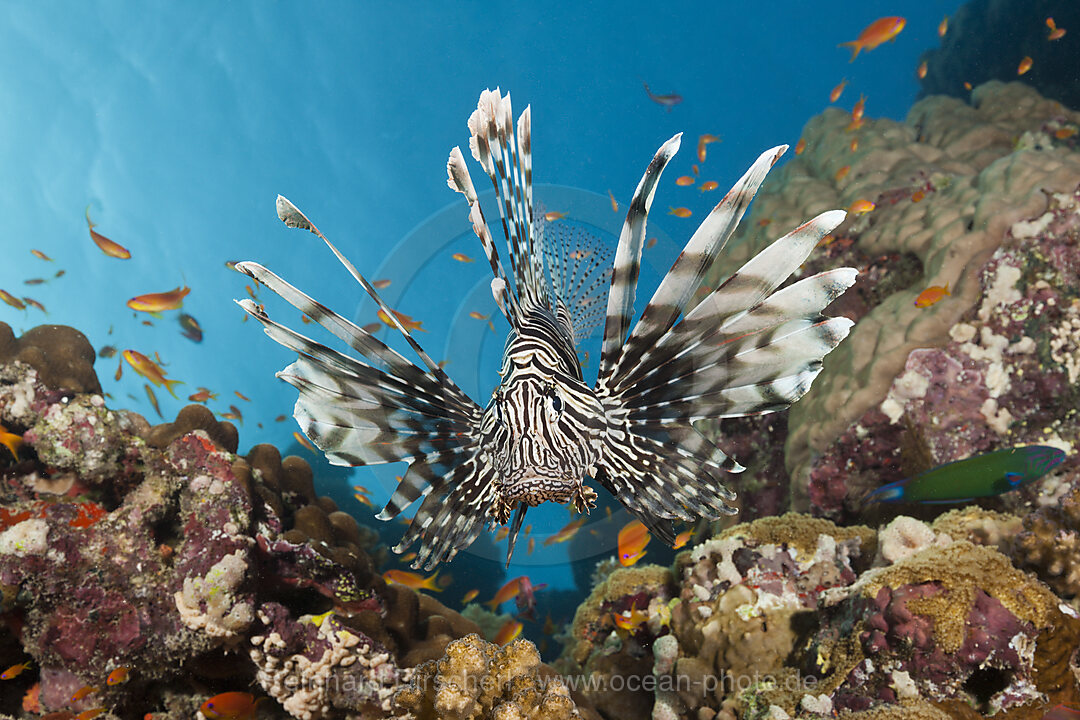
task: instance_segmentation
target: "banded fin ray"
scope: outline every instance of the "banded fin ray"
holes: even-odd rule
[[[640,269],[641,254],[645,237],[647,218],[661,174],[680,146],[681,138],[680,132],[664,143],[654,156],[634,193],[618,242],[610,286],[598,379],[598,389],[605,387],[615,369],[631,319]]]
[[[738,225],[768,172],[788,148],[785,144],[764,152],[704,219],[659,285],[627,340],[627,346],[621,356],[618,368],[613,371],[613,380],[618,383],[622,373],[642,362],[642,358],[672,326],[685,309],[704,276]]]
[[[701,279],[738,224],[768,172],[785,147],[765,151],[699,227],[663,281],[624,344],[615,345],[601,359],[599,390],[610,424],[599,469],[607,485],[639,518],[650,513],[656,521],[690,517],[712,519],[736,511],[726,504],[735,498],[719,478],[744,469],[696,431],[690,423],[702,419],[759,414],[784,409],[804,394],[820,371],[822,358],[845,337],[853,322],[843,317],[824,318],[825,307],[855,281],[856,272],[849,268],[814,276],[777,291],[827,233],[845,219],[844,211],[828,211],[790,232],[754,257],[689,312],[685,309]],[[617,328],[628,319],[627,301],[617,302],[614,295],[609,301],[608,328]],[[631,250],[634,242],[621,240],[616,266]],[[605,342],[622,336],[605,332]],[[672,449],[690,445],[683,453]]]

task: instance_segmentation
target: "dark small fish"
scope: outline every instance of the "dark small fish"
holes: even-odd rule
[[[111,345],[107,345],[100,348],[98,352],[98,356],[102,358],[107,359],[115,357],[118,351],[116,347]]]
[[[995,496],[1016,489],[1045,475],[1064,460],[1065,454],[1062,450],[1048,446],[1032,445],[1022,447],[1008,448],[941,465],[914,476],[878,488],[866,495],[865,502],[920,502],[930,504],[940,504],[965,502],[974,498]]]
[[[55,278],[59,278],[63,277],[66,273],[66,271],[67,270],[61,269],[56,272],[54,276]]]
[[[651,92],[649,86],[643,82],[644,88],[649,98],[654,102],[665,107],[669,110],[675,105],[681,103],[683,99],[681,95],[674,93],[663,95],[658,95]]]
[[[180,324],[183,329],[182,336],[196,343],[202,342],[203,338],[203,332],[197,320],[189,314],[185,313],[181,313],[178,319]]]
[[[29,278],[31,279],[24,280],[24,284],[29,285],[38,285],[48,282],[42,278]]]
[[[43,304],[36,300],[32,298],[28,297],[23,297],[22,299],[27,305],[35,308],[47,314],[48,312]]]

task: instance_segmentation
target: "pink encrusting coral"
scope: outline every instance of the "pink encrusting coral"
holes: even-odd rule
[[[236,430],[199,405],[185,407],[173,422],[152,427],[137,414],[108,409],[102,396],[45,386],[35,366],[0,361],[0,424],[23,439],[18,456],[0,459],[0,647],[29,660],[29,668],[3,686],[0,713],[16,712],[16,700],[30,689],[41,712],[72,713],[107,705],[116,717],[192,717],[210,694],[251,687],[272,699],[280,712],[299,719],[387,716],[395,711],[393,698],[419,662],[441,658],[449,642],[477,631],[476,625],[433,599],[382,581],[369,554],[372,537],[328,498],[316,496],[309,464],[263,444],[238,457]],[[93,379],[92,354],[57,352],[52,377]],[[126,682],[109,685],[105,679],[114,668],[127,668]],[[47,357],[22,342],[23,353],[42,362]],[[568,695],[557,703],[572,714],[576,705]],[[30,337],[46,346],[53,337],[47,331]],[[60,338],[82,337],[70,328],[59,329]],[[585,704],[577,717],[593,718]],[[86,685],[95,690],[71,700]],[[10,332],[0,323],[0,339]]]

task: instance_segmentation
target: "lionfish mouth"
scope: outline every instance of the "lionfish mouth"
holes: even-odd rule
[[[568,476],[549,476],[532,474],[517,478],[513,481],[504,485],[501,489],[502,496],[509,501],[517,501],[532,506],[536,506],[548,501],[564,504],[569,501],[574,492],[580,485],[578,481]]]

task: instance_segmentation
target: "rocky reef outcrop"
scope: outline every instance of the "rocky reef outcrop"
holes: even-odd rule
[[[475,624],[428,596],[382,580],[371,559],[376,535],[316,492],[311,467],[299,457],[282,457],[274,446],[260,445],[239,456],[237,430],[199,405],[184,408],[174,421],[153,427],[137,414],[108,408],[92,369],[93,354],[77,330],[57,327],[38,328],[17,339],[0,323],[0,345],[13,351],[0,355],[0,424],[15,440],[0,461],[0,652],[28,667],[2,686],[0,713],[16,714],[23,704],[35,712],[69,714],[104,707],[119,718],[191,718],[207,698],[221,692],[256,690],[274,702],[259,702],[259,716],[300,719],[385,717],[407,711],[392,700],[422,663],[441,659],[451,641],[479,631]],[[568,693],[543,705],[577,711]],[[118,668],[126,669],[126,681],[110,684],[105,678]],[[550,674],[536,659],[528,668]],[[529,655],[529,649],[518,646],[515,657]]]

